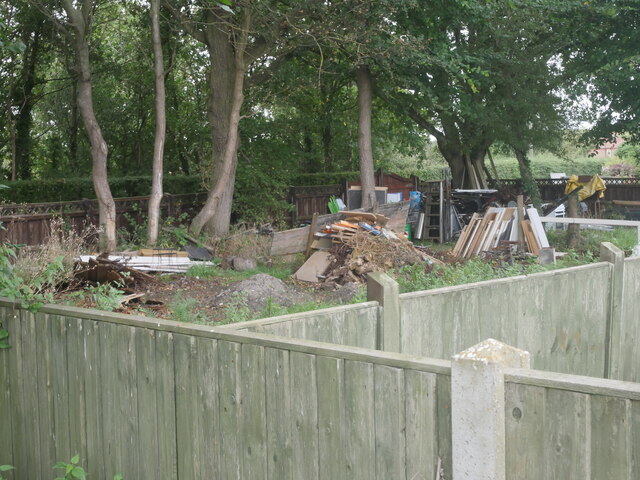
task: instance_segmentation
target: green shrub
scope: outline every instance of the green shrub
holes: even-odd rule
[[[537,153],[531,155],[531,166],[533,174],[535,178],[549,178],[551,172],[581,175],[593,175],[601,173],[605,160],[601,158],[591,158],[585,157],[572,160],[566,160],[549,153]],[[515,179],[520,178],[520,174],[517,161],[514,157],[500,155],[495,157],[495,163],[498,174],[501,179]]]

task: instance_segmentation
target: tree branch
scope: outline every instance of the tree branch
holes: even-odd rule
[[[186,32],[196,40],[204,44],[205,45],[209,46],[206,35],[202,31],[197,29],[194,25],[194,22],[187,16],[183,14],[171,4],[170,0],[163,0],[163,3],[165,6],[182,26]]]

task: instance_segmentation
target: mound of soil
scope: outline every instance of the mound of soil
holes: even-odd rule
[[[257,274],[246,280],[236,283],[225,289],[215,296],[211,302],[211,306],[222,307],[226,305],[240,302],[245,303],[247,307],[255,311],[260,311],[265,309],[267,305],[268,299],[273,303],[283,306],[290,306],[305,300],[301,298],[300,293],[288,286],[281,280],[266,274]]]

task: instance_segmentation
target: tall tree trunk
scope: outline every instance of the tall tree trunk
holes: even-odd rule
[[[198,236],[207,223],[209,232],[213,235],[222,235],[228,232],[233,195],[235,172],[237,165],[237,151],[239,143],[239,131],[240,113],[244,97],[243,93],[245,69],[244,55],[247,44],[250,21],[250,12],[245,12],[234,54],[230,71],[223,68],[211,73],[210,78],[212,86],[222,88],[212,88],[209,101],[209,117],[214,143],[214,172],[213,183],[204,206],[194,218],[190,226],[190,231]],[[221,63],[230,52],[231,46],[226,37],[224,43],[210,42],[210,54],[219,52],[221,56],[210,57]],[[232,95],[228,95],[228,89],[224,89],[227,78],[232,80]],[[219,33],[212,32],[213,35],[225,34],[217,25],[212,27]],[[217,162],[217,154],[222,148],[222,155]],[[226,131],[219,127],[227,125]],[[224,108],[228,102],[228,110]]]
[[[103,136],[94,111],[93,102],[88,40],[89,24],[93,7],[91,0],[84,0],[79,11],[73,5],[73,0],[62,0],[62,4],[66,12],[74,32],[72,40],[76,58],[76,62],[78,94],[78,107],[90,141],[92,160],[92,177],[99,207],[99,223],[102,230],[100,236],[100,247],[107,252],[115,250],[117,241],[116,236],[116,212],[115,205],[108,182],[107,169],[108,148]]]
[[[11,60],[9,64],[9,68],[8,77],[9,81],[6,114],[7,127],[9,132],[9,139],[11,155],[11,180],[14,181],[17,179],[17,160],[16,137],[14,118],[12,108],[12,100],[14,97],[14,78],[13,73],[15,62],[12,53],[10,56]]]
[[[72,90],[70,121],[69,144],[69,159],[72,172],[78,172],[80,165],[78,159],[78,142],[79,120],[77,94],[77,83],[74,82]]]
[[[373,160],[371,122],[372,112],[372,78],[370,69],[368,65],[358,65],[356,69],[357,79],[359,112],[358,135],[359,159],[362,194],[362,208],[371,208],[376,204],[375,189],[374,164]]]
[[[523,185],[524,193],[529,196],[530,200],[534,207],[540,209],[542,204],[541,195],[537,184],[530,168],[530,162],[525,152],[518,148],[513,148],[517,159]]]
[[[160,205],[163,193],[162,185],[163,175],[163,157],[166,127],[164,69],[163,54],[160,33],[159,20],[160,0],[151,0],[150,7],[152,30],[152,41],[154,56],[155,94],[155,131],[152,176],[152,188],[148,212],[148,242],[151,247],[156,245],[158,236],[160,212]]]
[[[20,82],[20,87],[15,91],[16,97],[15,102],[18,108],[18,114],[15,121],[15,142],[17,158],[16,160],[19,179],[27,179],[31,178],[31,161],[30,157],[31,149],[31,134],[33,99],[33,90],[35,86],[35,72],[40,46],[40,33],[36,30],[33,34],[33,40],[26,39],[28,43],[28,47],[24,50],[23,65]]]

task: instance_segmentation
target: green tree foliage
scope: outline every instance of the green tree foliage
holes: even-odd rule
[[[638,37],[639,8],[635,0],[489,0],[477,2],[468,0],[284,2],[275,0],[242,0],[230,4],[200,0],[165,0],[160,14],[167,99],[167,139],[165,149],[165,174],[200,175],[209,187],[222,154],[229,111],[224,105],[225,66],[220,52],[235,53],[245,12],[252,12],[246,51],[235,178],[228,182],[234,186],[233,218],[252,221],[286,213],[286,189],[299,175],[358,170],[358,94],[354,76],[357,65],[368,65],[375,89],[372,107],[372,140],[374,168],[400,165],[404,173],[441,167],[427,143],[434,141],[452,169],[456,185],[483,186],[488,173],[484,166],[485,151],[497,143],[521,154],[524,177],[528,161],[536,172],[536,157],[530,149],[563,152],[562,136],[578,117],[566,107],[567,93],[589,96],[595,115],[591,138],[603,138],[614,133],[638,135]],[[0,6],[0,178],[68,179],[91,174],[91,151],[77,105],[73,53],[66,41],[34,6],[48,1],[9,0]],[[90,40],[94,109],[109,149],[108,166],[110,177],[147,176],[151,171],[154,129],[153,115],[154,83],[148,5],[135,1],[104,1],[95,9]],[[210,36],[209,42],[201,42],[203,33]]]
[[[585,3],[588,7],[588,15],[582,28],[576,29],[573,46],[564,59],[568,69],[578,75],[572,92],[584,102],[588,100],[593,126],[584,137],[592,144],[599,144],[620,134],[636,141],[640,140],[640,48],[640,4],[634,0],[597,0]]]

